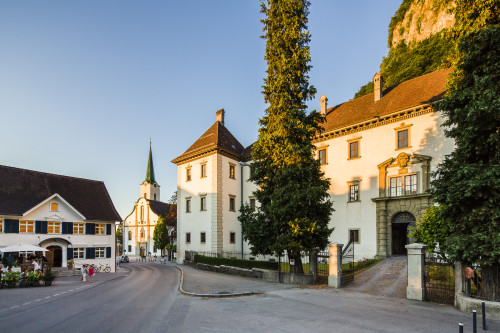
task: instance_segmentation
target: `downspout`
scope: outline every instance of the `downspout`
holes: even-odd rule
[[[244,179],[243,174],[244,166],[248,166],[249,165],[245,162],[239,162],[241,168],[240,172],[240,176],[241,180],[240,179],[241,189],[241,207],[243,207],[244,203],[243,193],[244,183]],[[243,253],[244,249],[243,244],[243,237],[242,226],[241,229],[241,259],[244,259],[244,255]]]

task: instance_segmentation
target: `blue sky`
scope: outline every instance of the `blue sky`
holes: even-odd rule
[[[134,1],[130,0],[44,1],[0,1],[0,111],[1,117],[0,164],[16,167],[104,181],[122,219],[128,215],[139,195],[139,185],[145,177],[150,137],[152,142],[156,180],[161,185],[161,201],[167,201],[176,189],[176,167],[170,161],[185,151],[215,120],[215,112],[222,107],[226,112],[226,126],[245,147],[257,139],[258,123],[266,108],[261,91],[266,68],[264,59],[265,41],[259,38],[262,28],[259,0],[203,0],[170,1],[164,0]],[[318,89],[317,99],[309,103],[310,109],[319,109],[319,96],[324,92],[331,106],[350,100],[361,86],[371,80],[387,51],[388,24],[402,0],[311,0],[309,20],[311,60],[310,83]]]

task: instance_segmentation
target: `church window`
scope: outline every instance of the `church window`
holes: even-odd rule
[[[201,178],[203,178],[207,177],[207,167],[206,162],[205,164],[201,164]]]
[[[234,179],[235,179],[235,166],[234,164],[230,164],[229,167],[229,178]]]
[[[318,150],[318,159],[321,165],[327,164],[327,149],[326,148]]]
[[[128,252],[131,253],[132,251],[132,246],[130,245],[128,245]]]
[[[200,199],[200,210],[202,211],[206,211],[206,196],[201,196]]]
[[[190,243],[191,241],[191,236],[190,238],[191,235],[189,231],[187,234],[186,232],[186,243]]]
[[[95,258],[105,258],[106,256],[106,250],[105,252],[106,248],[104,247],[96,247],[95,250]]]
[[[58,211],[58,203],[50,203],[50,211]]]
[[[202,243],[206,243],[206,234],[205,232],[201,232],[200,235],[200,242]]]
[[[352,241],[354,243],[359,243],[359,229],[350,229],[349,232],[349,241]]]
[[[73,258],[76,259],[84,259],[85,257],[85,253],[84,248],[80,247],[81,248],[73,248]]]
[[[234,211],[236,210],[235,207],[235,198],[234,196],[230,196],[229,201],[229,209],[230,211]]]
[[[104,235],[106,234],[105,229],[105,224],[101,223],[97,223],[96,225],[96,229],[95,234],[100,235]]]
[[[140,220],[143,221],[144,219],[144,206],[141,206],[140,211]]]
[[[191,198],[186,198],[186,213],[190,213],[191,211]]]
[[[85,233],[84,228],[84,223],[80,223],[74,222],[73,225],[73,234],[83,234]]]
[[[187,182],[191,181],[191,168],[187,168],[186,171],[186,180]]]
[[[60,234],[61,232],[61,222],[49,221],[48,222],[48,227],[47,232],[50,234]]]
[[[22,233],[33,233],[34,231],[34,221],[19,220],[19,232]]]
[[[130,230],[128,233],[128,240],[131,241],[132,239],[132,233]]]
[[[235,244],[235,232],[230,232],[230,244]]]

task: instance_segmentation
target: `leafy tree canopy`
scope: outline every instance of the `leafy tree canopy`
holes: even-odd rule
[[[306,114],[306,101],[312,99],[316,91],[308,82],[310,51],[308,45],[310,37],[307,27],[310,1],[292,0],[268,0],[261,3],[261,12],[266,16],[262,21],[264,25],[262,38],[266,39],[266,60],[268,65],[263,94],[269,106],[264,117],[260,121],[259,137],[253,147],[252,156],[253,160],[250,180],[256,183],[260,189],[254,193],[261,207],[256,212],[252,212],[249,206],[242,206],[240,217],[244,238],[250,243],[253,254],[280,254],[287,250],[290,257],[296,260],[295,268],[301,271],[300,252],[318,247],[325,247],[332,229],[328,228],[329,216],[332,209],[328,193],[329,183],[313,155],[315,148],[311,141],[322,128],[323,117],[316,112]]]

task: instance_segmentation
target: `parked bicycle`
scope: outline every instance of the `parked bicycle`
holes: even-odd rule
[[[104,265],[100,264],[97,266],[98,265],[93,265],[95,271],[98,272],[104,272],[108,273],[111,272],[111,268],[108,264]]]

